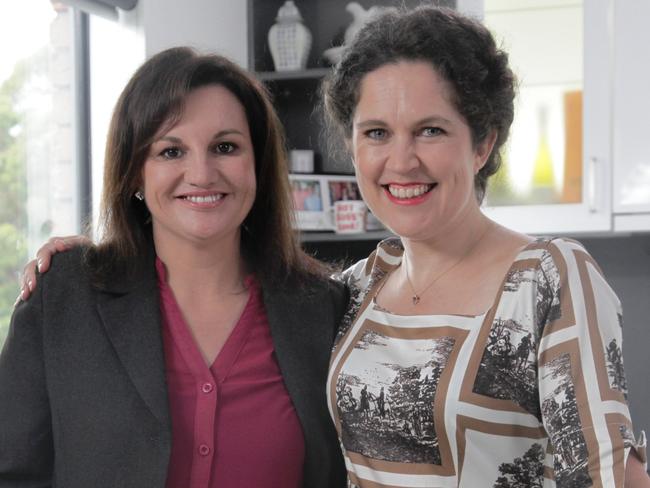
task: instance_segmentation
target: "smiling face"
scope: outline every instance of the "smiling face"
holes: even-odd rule
[[[354,111],[352,136],[350,141],[357,178],[363,197],[374,214],[391,230],[402,237],[420,240],[432,237],[480,211],[474,192],[474,176],[483,165],[492,147],[493,138],[474,146],[469,125],[452,104],[452,87],[426,62],[403,61],[385,65],[365,75],[360,85],[359,101]]]
[[[157,245],[164,241],[167,247],[184,242],[204,243],[238,240],[240,235],[240,226],[252,207],[256,193],[255,165],[254,152],[244,107],[230,91],[220,85],[208,85],[194,90],[186,97],[183,113],[177,123],[170,128],[163,124],[163,129],[155,137],[144,165],[142,175],[145,201],[151,214],[154,239]]]

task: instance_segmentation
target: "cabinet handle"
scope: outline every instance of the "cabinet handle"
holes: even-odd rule
[[[587,200],[589,211],[592,213],[598,213],[597,190],[597,185],[598,177],[597,179],[598,165],[599,161],[597,157],[593,156],[589,160],[589,165],[587,179],[587,190],[588,200]]]

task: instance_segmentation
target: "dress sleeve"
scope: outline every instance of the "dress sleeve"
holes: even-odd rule
[[[547,456],[547,467],[553,474],[557,487],[623,487],[626,461],[631,449],[635,449],[645,464],[645,442],[643,432],[638,443],[634,437],[627,402],[627,389],[622,356],[622,318],[620,302],[594,260],[578,242],[565,239],[556,239],[549,242],[540,263],[535,310],[539,332],[541,337],[538,352],[538,373],[539,393],[542,421],[550,440]]]
[[[42,286],[38,286],[36,291],[27,302],[22,302],[15,308],[11,321],[8,335],[0,356],[0,486],[15,488],[43,488],[52,486],[53,456],[53,445],[52,428],[44,365],[42,331]]]

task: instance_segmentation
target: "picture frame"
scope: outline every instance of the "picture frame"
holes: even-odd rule
[[[340,176],[336,176],[335,179],[328,180],[328,188],[331,206],[337,201],[346,200],[362,200],[358,186],[354,177]]]
[[[308,231],[331,231],[335,230],[333,211],[334,202],[343,199],[361,199],[354,175],[321,175],[291,174],[290,179],[296,215],[296,225],[298,229]]]
[[[334,202],[341,200],[361,200],[362,198],[354,175],[322,175],[290,174],[290,179],[296,215],[296,227],[301,230],[310,231],[334,231],[335,227],[334,216]],[[384,228],[369,211],[366,223],[366,230],[380,230]]]
[[[312,231],[333,229],[330,213],[329,197],[327,187],[327,182],[324,176],[320,175],[301,175],[291,174],[290,178],[295,214],[295,219],[296,227],[301,230],[312,230]]]

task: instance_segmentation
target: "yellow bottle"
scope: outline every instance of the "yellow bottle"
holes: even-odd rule
[[[557,195],[554,171],[548,139],[547,120],[547,110],[546,106],[541,106],[538,115],[540,135],[539,138],[539,144],[536,155],[533,169],[531,195],[530,203],[539,204],[557,203]]]

